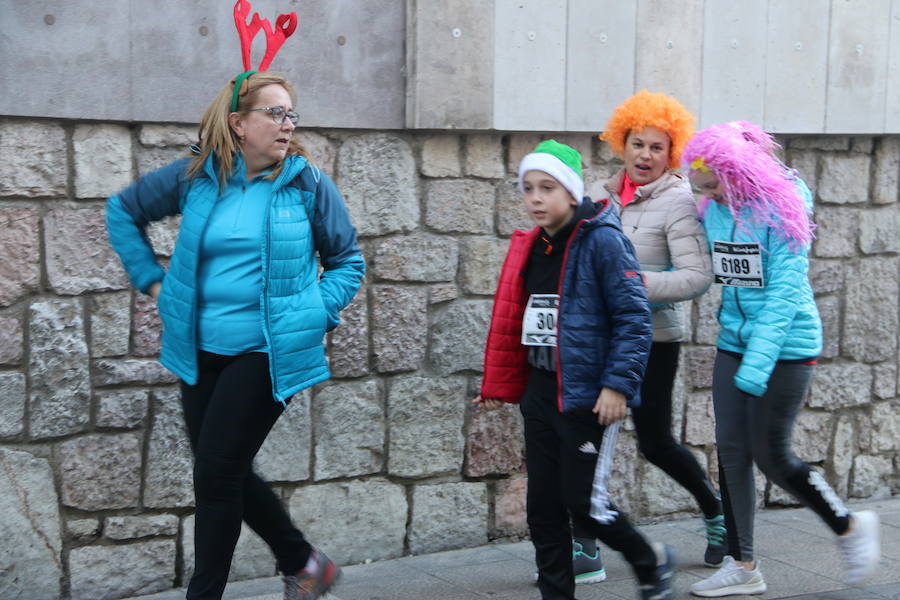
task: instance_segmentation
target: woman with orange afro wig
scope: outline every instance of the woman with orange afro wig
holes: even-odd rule
[[[601,137],[624,162],[624,167],[603,185],[603,190],[596,197],[607,197],[618,209],[625,234],[633,244],[641,266],[653,318],[653,341],[641,390],[640,407],[631,408],[640,450],[649,461],[663,470],[695,497],[704,515],[708,544],[703,561],[710,566],[719,566],[725,557],[725,530],[720,499],[704,471],[690,452],[672,437],[672,393],[681,343],[686,336],[676,303],[701,296],[712,283],[711,263],[705,233],[699,220],[692,191],[687,177],[676,171],[684,148],[694,132],[694,116],[673,97],[644,90],[628,98],[615,109]]]

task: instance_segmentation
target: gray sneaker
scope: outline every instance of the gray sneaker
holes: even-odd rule
[[[283,600],[315,600],[326,594],[341,576],[341,569],[334,564],[327,556],[317,550],[313,549],[312,554],[316,561],[316,567],[312,572],[304,569],[293,575],[283,577],[284,589]]]
[[[757,560],[755,569],[748,571],[736,563],[732,556],[726,556],[722,567],[714,574],[708,578],[695,583],[690,586],[691,594],[703,597],[721,597],[734,595],[763,594],[767,589],[760,570],[759,560]]]
[[[573,566],[576,584],[587,584],[601,582],[607,580],[607,575],[601,559],[600,553],[595,540],[586,538],[573,538]]]
[[[588,538],[573,538],[573,567],[576,584],[588,584],[601,582],[607,580],[607,575],[600,556],[596,541]],[[537,584],[539,578],[539,574],[536,570],[533,575],[533,583]],[[592,548],[593,552],[589,552]]]

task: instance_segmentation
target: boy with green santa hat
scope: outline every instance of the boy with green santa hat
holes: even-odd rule
[[[486,348],[482,389],[475,401],[490,411],[505,402],[519,404],[524,420],[528,478],[527,517],[538,568],[538,584],[543,600],[573,600],[575,586],[570,522],[624,555],[638,578],[642,599],[670,599],[675,560],[671,547],[650,543],[611,501],[607,483],[611,471],[617,433],[628,404],[636,404],[651,342],[651,318],[637,258],[610,203],[594,203],[584,196],[580,153],[551,139],[539,144],[519,165],[519,184],[526,210],[536,228],[514,232],[498,283]]]

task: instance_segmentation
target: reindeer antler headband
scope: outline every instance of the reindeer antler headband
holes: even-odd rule
[[[234,9],[234,18],[237,31],[240,40],[244,71],[235,78],[231,106],[232,113],[237,111],[239,96],[246,94],[248,89],[247,80],[250,76],[258,71],[265,71],[269,66],[286,39],[292,35],[296,29],[298,21],[296,12],[278,15],[274,32],[268,19],[260,18],[259,13],[254,13],[248,25],[247,21],[252,5],[247,0],[237,0]],[[253,39],[261,28],[264,30],[266,38],[266,50],[257,70],[251,70],[251,52]]]

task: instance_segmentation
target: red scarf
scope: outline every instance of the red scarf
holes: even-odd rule
[[[624,175],[622,187],[619,191],[620,200],[623,208],[634,200],[635,192],[638,186],[632,181],[627,172],[625,172]]]

